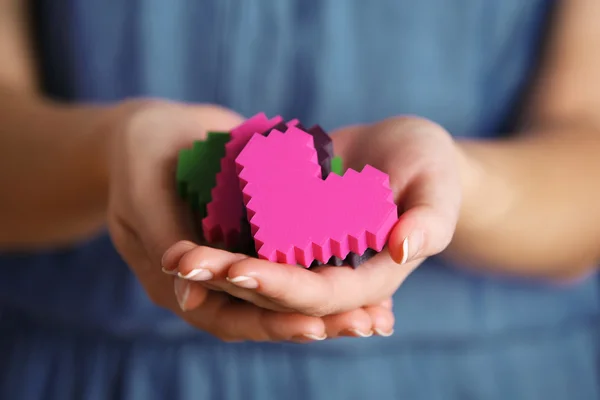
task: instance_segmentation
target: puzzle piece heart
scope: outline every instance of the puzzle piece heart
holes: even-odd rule
[[[213,243],[224,241],[228,248],[245,247],[243,235],[245,217],[243,207],[242,196],[239,186],[235,166],[235,159],[254,133],[261,133],[268,136],[273,129],[283,131],[292,126],[300,126],[299,120],[295,119],[286,123],[280,116],[268,119],[264,113],[259,113],[231,131],[231,138],[225,147],[225,155],[221,161],[221,170],[216,176],[216,185],[211,193],[211,200],[206,207],[208,216],[202,220],[203,234],[208,242]],[[316,145],[319,161],[323,171],[323,178],[331,172],[331,160],[333,156],[333,150],[332,141],[324,130],[316,124],[308,130]]]
[[[225,146],[225,155],[221,160],[221,169],[216,176],[216,185],[212,192],[211,200],[207,206],[207,217],[202,220],[203,233],[206,240],[213,243],[224,241],[227,247],[233,247],[238,245],[241,228],[241,221],[243,217],[243,205],[236,172],[235,159],[254,133],[262,132],[284,121],[280,116],[269,120],[263,112],[252,117],[230,132],[230,140]]]
[[[397,207],[394,203],[388,175],[368,165],[360,173],[349,168],[343,176],[331,174],[323,181],[312,135],[292,126],[285,134],[274,129],[268,136],[253,135],[235,160],[240,186],[259,257],[270,261],[308,266],[315,260],[326,264],[333,255],[343,259],[351,252],[363,255],[368,248],[377,251],[381,251],[397,218]]]

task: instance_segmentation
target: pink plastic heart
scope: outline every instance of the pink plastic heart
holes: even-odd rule
[[[362,255],[368,247],[378,252],[382,250],[397,219],[397,207],[394,202],[388,175],[368,165],[360,173],[349,168],[343,177],[332,173],[323,181],[312,138],[309,134],[292,126],[285,134],[275,130],[268,137],[254,135],[236,159],[237,168],[244,201],[259,257],[274,262],[303,265],[308,268],[314,259],[325,263],[334,255],[343,259],[350,251]]]
[[[239,154],[253,134],[263,132],[270,128],[275,126],[283,121],[282,117],[277,116],[269,120],[264,113],[258,113],[231,131],[231,137],[225,148],[225,155],[221,161],[221,169],[216,176],[216,185],[211,192],[211,201],[207,206],[207,215],[202,222],[204,238],[210,243],[225,242],[226,246],[230,248],[238,244],[243,214],[243,208],[242,197],[238,182],[235,163],[235,159]],[[297,120],[288,122],[288,124],[297,124]]]

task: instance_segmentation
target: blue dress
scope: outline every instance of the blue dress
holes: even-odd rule
[[[342,339],[312,344],[226,344],[193,329],[152,304],[104,234],[88,242],[44,252],[0,256],[0,399],[20,400],[119,399],[179,399],[312,400],[395,399],[419,400],[600,399],[600,278],[596,275],[572,285],[552,286],[545,283],[472,275],[435,257],[423,264],[395,294],[396,333],[390,338]],[[456,136],[495,137],[510,130],[514,115],[537,61],[539,47],[553,2],[541,0],[376,0],[188,0],[37,0],[33,11],[46,94],[68,101],[109,102],[140,95],[222,104],[248,116],[261,111],[300,119],[307,125],[319,122],[326,130],[354,123],[375,121],[395,114],[412,113],[438,121]]]

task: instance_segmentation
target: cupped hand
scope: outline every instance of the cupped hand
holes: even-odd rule
[[[287,324],[294,323],[301,326],[301,321],[311,322],[315,332],[319,330],[319,334],[312,333],[304,334],[305,338],[313,339],[320,338],[332,338],[344,336],[365,337],[373,335],[388,336],[393,333],[394,321],[391,298],[382,299],[374,303],[361,305],[343,312],[318,315],[314,313],[306,313],[300,314],[292,308],[283,305],[274,298],[276,291],[287,289],[289,283],[279,288],[273,287],[271,294],[263,296],[257,292],[252,280],[246,277],[231,282],[229,276],[230,268],[245,262],[254,263],[263,263],[273,268],[272,272],[281,273],[280,268],[297,268],[287,265],[275,264],[252,258],[242,254],[231,253],[227,251],[199,245],[188,241],[181,241],[174,245],[165,253],[162,261],[164,273],[175,277],[178,288],[178,299],[182,308],[188,310],[200,310],[206,307],[206,288],[212,289],[211,295],[226,293],[236,298],[249,301],[244,305],[247,311],[262,310],[265,316],[269,316],[274,324]],[[296,292],[310,295],[310,288],[297,288]]]
[[[231,296],[221,291],[210,290],[198,283],[190,286],[187,281],[161,272],[161,261],[168,248],[179,241],[195,239],[191,223],[192,219],[177,197],[174,181],[178,150],[192,146],[193,141],[204,138],[207,130],[227,131],[242,122],[242,117],[230,111],[216,106],[190,105],[157,101],[134,101],[122,104],[119,116],[109,130],[109,197],[108,220],[109,230],[116,248],[138,278],[150,298],[155,304],[171,310],[192,325],[227,341],[253,340],[261,341],[297,340],[302,341],[321,340],[328,336],[342,335],[346,332],[371,326],[370,319],[366,320],[360,309],[343,314],[322,318],[294,313],[280,307],[285,312],[270,310],[245,302],[233,301]],[[168,262],[177,262],[187,251],[172,249],[164,259]],[[391,315],[390,303],[383,302],[380,313]],[[194,303],[194,310],[187,309],[185,303]]]
[[[451,241],[458,217],[461,201],[460,154],[451,137],[442,127],[424,119],[412,117],[390,119],[373,125],[347,127],[333,133],[335,153],[341,156],[346,166],[360,171],[366,163],[388,173],[395,198],[402,212],[390,235],[387,247],[382,252],[357,268],[325,266],[309,270],[296,266],[278,264],[239,255],[235,256],[205,247],[189,247],[188,252],[172,268],[176,268],[180,275],[191,280],[202,280],[258,306],[271,309],[281,307],[311,316],[334,315],[379,304],[389,299],[414,269],[426,258],[444,250]],[[185,244],[178,244],[174,247],[181,249]]]

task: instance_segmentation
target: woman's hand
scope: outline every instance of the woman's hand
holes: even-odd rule
[[[389,330],[393,324],[390,301],[384,302],[370,314],[361,309],[340,315],[322,318],[293,313],[283,307],[278,308],[281,312],[266,309],[247,303],[233,301],[226,293],[210,290],[198,283],[189,286],[186,281],[161,272],[161,261],[166,250],[178,241],[195,239],[191,225],[192,219],[177,197],[174,179],[179,149],[190,147],[195,140],[205,138],[206,129],[228,131],[244,120],[233,112],[214,106],[195,106],[155,101],[124,103],[123,111],[108,133],[109,137],[110,195],[108,213],[109,229],[115,246],[133,271],[154,303],[171,310],[196,327],[227,341],[249,340],[262,341],[296,340],[301,341],[321,340],[328,336],[353,335],[357,332],[369,332],[372,325],[369,315],[383,315],[385,328]],[[189,248],[184,245],[168,252],[163,259],[167,263],[177,263]],[[221,255],[215,250],[212,266],[218,267]],[[189,312],[188,304],[194,304],[194,310]],[[228,257],[236,257],[224,251]]]
[[[391,186],[402,213],[390,236],[387,249],[357,268],[324,266],[310,270],[295,266],[272,263],[205,247],[178,244],[173,248],[181,252],[186,245],[189,250],[176,262],[169,259],[165,267],[179,272],[180,277],[207,282],[229,293],[266,309],[284,309],[318,317],[338,314],[371,307],[389,300],[408,275],[426,258],[444,250],[449,244],[456,226],[461,203],[460,154],[451,137],[443,128],[429,121],[411,117],[405,117],[387,120],[373,125],[349,127],[333,133],[335,153],[341,156],[347,167],[360,170],[367,163],[389,174]],[[381,332],[385,331],[374,322],[374,330]]]

